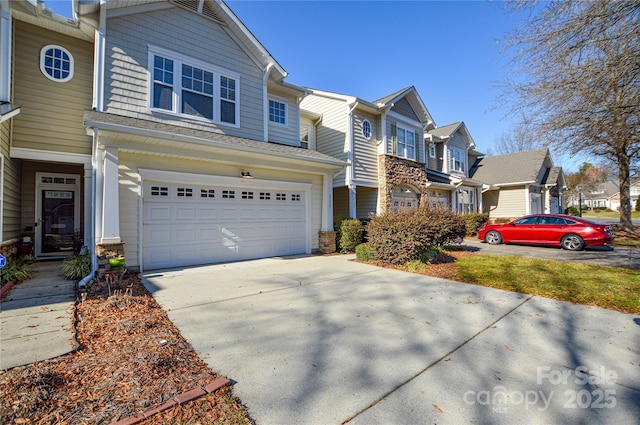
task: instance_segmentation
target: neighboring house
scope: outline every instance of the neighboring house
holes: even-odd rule
[[[301,107],[305,113],[313,113],[318,118],[315,125],[317,150],[348,162],[344,171],[334,176],[334,216],[339,217],[366,218],[390,209],[400,210],[425,205],[440,206],[462,212],[477,212],[481,184],[468,178],[468,165],[475,160],[475,144],[462,122],[439,130],[415,88],[411,86],[376,101],[371,102],[356,97],[309,88],[308,95],[301,101]],[[429,136],[429,148],[425,142],[425,135]]]
[[[614,210],[619,208],[620,204],[619,195],[616,201],[616,197],[619,193],[619,188],[617,184],[608,181],[599,184],[593,189],[582,193],[582,203],[590,208],[605,208]]]
[[[2,125],[2,150],[14,172],[4,174],[4,194],[13,194],[3,207],[5,239],[17,236],[23,228],[36,225],[36,254],[39,259],[69,254],[69,233],[78,234],[92,251],[100,255],[125,254],[127,268],[143,270],[310,252],[332,244],[332,174],[345,166],[341,160],[313,150],[314,134],[302,135],[299,130],[307,124],[313,129],[319,115],[300,112],[299,103],[306,90],[283,81],[288,74],[221,0],[210,0],[74,2],[79,21],[61,19],[31,0],[3,2],[3,50],[12,43],[5,38],[5,24],[12,26],[18,51],[13,51],[13,94],[3,101],[21,105],[21,113],[13,117],[13,127]],[[18,207],[20,217],[10,215]]]
[[[426,138],[428,155],[427,170],[430,180],[437,181],[436,170],[448,177],[448,181],[438,184],[434,182],[432,186],[436,189],[433,196],[437,196],[439,206],[447,207],[449,202],[452,202],[453,210],[462,213],[474,213],[482,210],[482,182],[470,178],[470,169],[483,154],[476,150],[476,145],[463,121],[452,124],[432,129],[426,133]]]
[[[639,202],[640,192],[640,180],[631,183],[630,189],[630,198],[631,208],[633,212],[637,207],[637,203]],[[615,211],[619,210],[621,205],[620,194],[618,190],[618,186],[616,185],[616,192],[608,200],[608,208]]]
[[[483,212],[489,213],[491,218],[510,218],[528,214],[541,213],[563,213],[565,182],[564,175],[561,167],[554,166],[548,148],[543,148],[535,150],[496,156],[488,156],[480,158],[473,166],[471,172],[471,178],[483,182]]]

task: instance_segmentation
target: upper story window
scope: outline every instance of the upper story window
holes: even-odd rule
[[[362,122],[362,134],[365,139],[369,140],[371,137],[371,124],[369,120],[365,119]]]
[[[415,135],[414,131],[408,130],[398,126],[397,129],[397,155],[405,158],[415,160]]]
[[[454,148],[450,148],[449,153],[449,172],[455,172],[466,173],[466,152],[462,150]]]
[[[62,47],[57,45],[47,45],[41,49],[40,58],[40,68],[42,73],[48,78],[53,81],[60,82],[67,82],[73,78],[74,70],[74,61],[73,57],[69,51]]]
[[[311,130],[311,126],[304,124],[303,123],[300,127],[300,147],[305,149],[309,149],[310,147],[309,142],[310,144]]]
[[[287,124],[286,115],[287,117],[287,104],[286,102],[270,98],[269,101],[269,121],[278,124],[286,126]]]
[[[429,157],[434,158],[436,158],[436,148],[434,143],[430,143],[429,146]]]
[[[237,126],[239,113],[238,91],[239,85],[239,77],[228,71],[173,53],[154,48],[149,51],[149,59],[151,80],[150,95],[150,105],[152,109],[187,115],[219,123]]]

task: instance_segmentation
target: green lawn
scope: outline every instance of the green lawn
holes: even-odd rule
[[[604,211],[594,212],[596,211],[583,210],[581,215],[585,218],[606,218],[619,219],[620,215],[618,211]],[[632,219],[640,219],[640,212],[636,211],[632,211]]]
[[[557,299],[581,304],[592,305],[628,313],[640,314],[640,270],[582,264],[557,261],[505,256],[476,254],[464,256],[457,260],[453,279],[463,282]]]

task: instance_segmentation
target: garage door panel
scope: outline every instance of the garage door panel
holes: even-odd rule
[[[164,268],[302,253],[307,250],[307,218],[304,192],[285,190],[245,188],[240,189],[211,185],[206,186],[150,182],[146,182],[143,191],[143,260],[145,269]]]

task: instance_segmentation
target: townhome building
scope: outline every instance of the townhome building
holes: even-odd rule
[[[3,74],[2,133],[3,175],[3,241],[17,238],[25,229],[34,231],[36,258],[67,256],[79,238],[95,256],[124,255],[127,268],[142,270],[312,252],[331,246],[333,176],[346,162],[302,145],[301,126],[317,116],[301,113],[299,105],[306,89],[286,82],[287,73],[222,0],[111,0],[107,2],[74,2],[75,19],[59,18],[35,0],[2,1],[2,59]]]
[[[513,218],[528,214],[549,213],[563,213],[565,201],[564,194],[566,184],[562,167],[554,165],[548,148],[542,148],[534,150],[494,156],[487,156],[479,158],[472,167],[470,174],[473,179],[483,183],[482,190],[483,207],[482,211],[489,214],[491,218]]]
[[[469,168],[482,153],[475,150],[475,144],[463,122],[438,128],[414,86],[410,86],[375,101],[369,101],[353,96],[309,88],[301,104],[303,112],[314,115],[315,146],[318,151],[346,161],[347,167],[333,178],[334,212],[336,217],[366,218],[390,209],[397,210],[413,208],[423,204],[462,212],[477,212],[481,207],[479,202],[482,184],[469,178]]]

